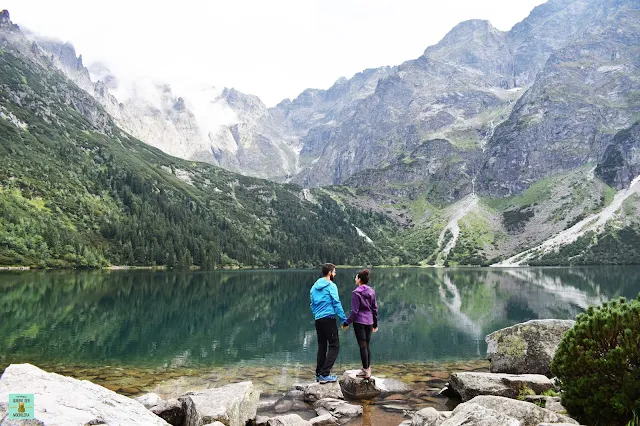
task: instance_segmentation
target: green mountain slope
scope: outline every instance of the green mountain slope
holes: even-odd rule
[[[361,238],[352,224],[365,220],[370,224],[390,227],[381,216],[342,210],[330,197],[319,198],[316,204],[303,200],[300,188],[237,175],[212,166],[175,159],[125,134],[92,98],[43,61],[4,50],[0,55],[0,258],[0,265],[51,267],[102,267],[109,264],[219,267],[230,266],[279,267],[313,265],[326,261],[355,264],[382,263],[385,251]]]

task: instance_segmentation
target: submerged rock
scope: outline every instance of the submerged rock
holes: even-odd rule
[[[8,413],[9,393],[25,393],[25,385],[28,384],[28,392],[34,394],[35,404],[34,410],[35,420],[29,422],[34,425],[49,425],[82,426],[92,424],[159,426],[168,425],[164,420],[149,411],[138,401],[116,393],[96,384],[83,380],[79,380],[54,373],[48,373],[30,364],[12,364],[7,367],[0,378],[0,420]],[[9,424],[7,419],[2,424]],[[20,425],[28,423],[20,421]]]
[[[303,419],[297,414],[291,414],[287,415],[279,416],[269,419],[266,424],[268,426],[311,426],[311,423]]]
[[[527,374],[541,374],[547,376],[551,376],[550,368],[551,362],[564,333],[574,326],[575,320],[563,320],[549,319],[547,320],[533,320],[502,329],[488,335],[485,339],[488,345],[487,357],[491,363],[490,371],[494,373]]]
[[[485,395],[500,396],[510,398],[517,398],[523,388],[527,387],[538,394],[549,390],[556,389],[554,383],[544,375],[518,375],[470,372],[452,373],[449,383],[452,390],[459,394],[463,402],[468,401],[473,398],[480,395]]]
[[[260,392],[254,388],[251,381],[227,385],[217,388],[194,392],[190,392],[179,398],[185,408],[185,426],[199,426],[210,422],[221,421],[227,426],[245,426],[247,421],[255,419]]]

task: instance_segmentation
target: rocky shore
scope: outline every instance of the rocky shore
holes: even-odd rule
[[[286,390],[259,390],[251,381],[247,381],[182,392],[178,395],[149,393],[134,397],[126,396],[95,383],[45,371],[30,364],[13,364],[8,366],[0,378],[0,425],[154,425],[199,426],[207,425],[246,426],[366,425],[439,426],[483,425],[492,426],[533,426],[579,424],[565,414],[555,382],[550,376],[550,362],[564,332],[573,326],[573,321],[535,320],[497,331],[487,336],[490,371],[454,371],[442,388],[426,387],[416,390],[415,382],[393,378],[372,377],[369,381],[356,376],[357,370],[343,372],[338,383],[327,384],[309,383],[294,383]],[[33,393],[35,397],[35,420],[26,421],[10,419],[7,403],[10,393]]]

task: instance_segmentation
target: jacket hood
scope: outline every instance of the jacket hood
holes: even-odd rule
[[[370,287],[367,285],[361,285],[354,289],[354,292],[362,293],[364,295],[372,295],[374,294],[374,290]]]
[[[314,291],[321,290],[325,288],[331,284],[332,282],[328,280],[323,277],[321,277],[315,282],[313,287]]]

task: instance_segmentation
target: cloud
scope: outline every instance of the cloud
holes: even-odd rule
[[[404,0],[243,0],[204,2],[197,0],[184,0],[179,2],[138,0],[113,0],[98,8],[93,2],[77,0],[5,0],[3,4],[11,13],[13,21],[26,26],[39,34],[72,42],[87,64],[96,61],[104,62],[118,75],[133,79],[140,76],[175,83],[197,82],[207,86],[230,87],[259,96],[270,106],[287,97],[293,98],[307,87],[327,88],[342,75],[348,77],[366,68],[397,64],[418,57],[427,46],[437,43],[450,29],[462,20],[474,18],[488,19],[499,29],[506,30],[524,18],[541,0],[450,0],[443,2]]]

